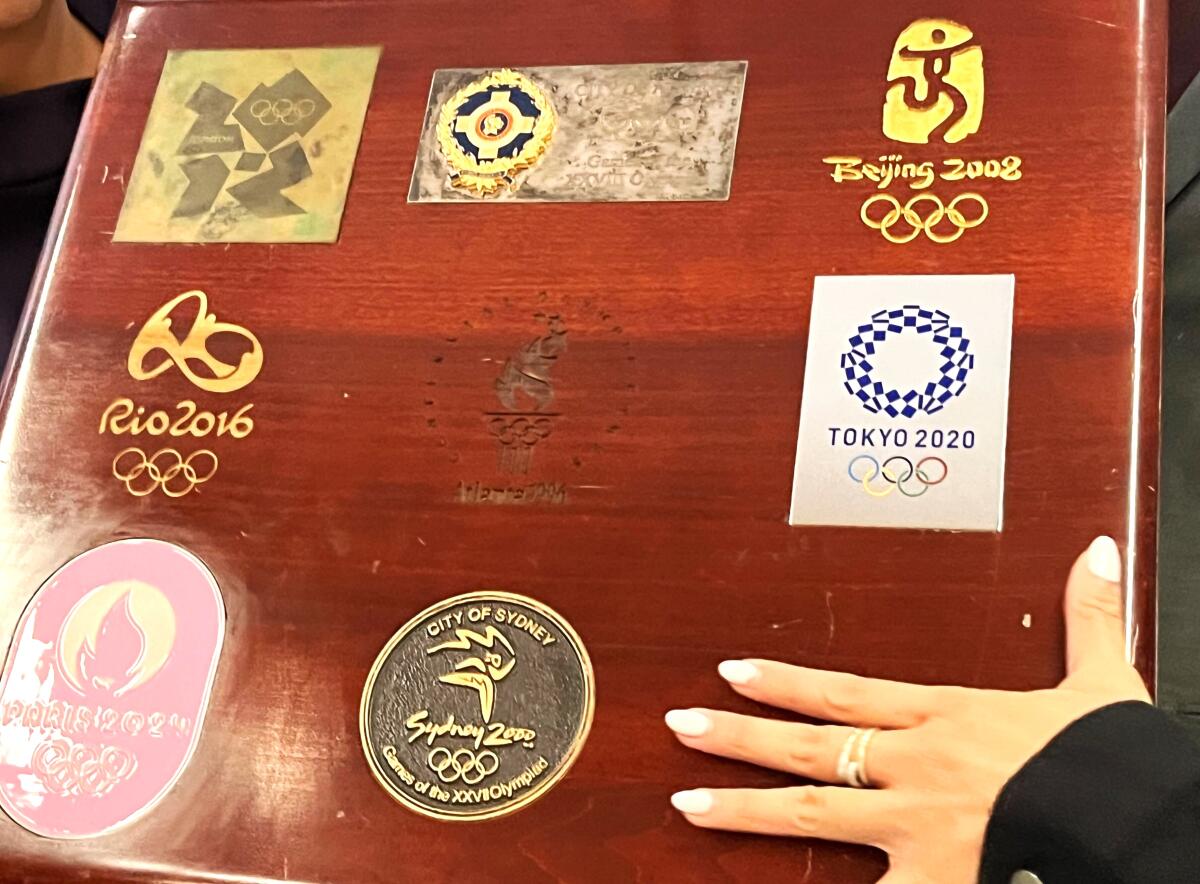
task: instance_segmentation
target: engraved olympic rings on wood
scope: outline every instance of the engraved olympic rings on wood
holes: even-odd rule
[[[448,784],[460,781],[467,785],[476,785],[499,769],[499,757],[493,752],[487,749],[477,753],[469,748],[461,748],[452,752],[444,747],[437,747],[430,752],[427,759],[428,764],[442,782]]]
[[[258,99],[250,105],[249,112],[260,124],[267,127],[277,125],[295,126],[313,114],[316,107],[315,102],[310,99],[302,99],[295,101],[285,98],[280,98],[275,100],[263,99]]]
[[[912,498],[923,496],[933,486],[941,484],[948,476],[948,467],[944,460],[935,456],[927,456],[914,464],[907,457],[896,455],[885,460],[882,465],[871,455],[861,454],[850,460],[847,470],[849,477],[871,497],[882,498],[897,490],[904,496]],[[887,483],[881,487],[870,484],[879,476]],[[861,471],[861,476],[855,471],[861,461],[870,465]],[[914,490],[914,483],[919,486],[921,490]],[[925,465],[937,465],[927,470]]]
[[[518,445],[530,447],[550,435],[553,425],[551,417],[531,415],[520,415],[512,417],[500,416],[493,417],[488,423],[489,428],[503,446]]]
[[[216,454],[206,449],[197,450],[186,457],[173,448],[164,448],[149,456],[137,446],[124,449],[115,456],[112,465],[113,476],[123,482],[130,494],[139,497],[147,496],[160,488],[167,497],[178,498],[184,496],[214,476],[219,464]]]
[[[133,774],[138,766],[135,756],[125,749],[112,746],[102,746],[98,749],[83,744],[79,744],[60,736],[41,743],[33,753],[31,767],[49,791],[62,797],[81,796],[99,797]]]
[[[922,233],[935,243],[943,244],[957,241],[965,231],[979,226],[989,215],[989,205],[981,194],[971,192],[960,194],[945,205],[936,194],[924,192],[915,195],[902,205],[893,195],[886,193],[873,194],[864,201],[860,210],[860,219],[870,228],[879,230],[887,241],[899,244],[910,242]],[[968,217],[959,207],[966,201],[973,201],[978,208],[976,217]],[[871,210],[878,202],[888,206],[886,213],[880,218],[872,217]],[[943,233],[938,229],[944,219],[954,226],[953,232]],[[902,220],[907,229],[897,232],[893,230]],[[921,214],[928,208],[928,214]]]

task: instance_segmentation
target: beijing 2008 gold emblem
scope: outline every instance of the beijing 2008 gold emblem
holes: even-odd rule
[[[520,172],[537,164],[555,131],[556,115],[552,104],[536,83],[518,72],[503,68],[474,81],[457,91],[443,106],[439,116],[437,131],[440,148],[450,168],[450,183],[456,187],[480,197],[494,195],[515,185]]]
[[[577,633],[555,611],[532,599],[501,591],[483,591],[449,598],[417,614],[390,639],[371,666],[360,705],[360,737],[373,776],[395,800],[421,814],[443,820],[487,819],[516,811],[543,795],[565,775],[579,753],[590,729],[594,708],[594,678],[590,660]]]
[[[944,18],[921,18],[907,25],[896,38],[884,86],[882,135],[896,144],[841,152],[822,158],[834,183],[870,188],[860,195],[859,219],[888,242],[899,245],[922,240],[939,245],[953,243],[988,220],[997,189],[1023,177],[1021,156],[977,151],[947,157],[940,151],[913,156],[902,145],[955,145],[978,137],[983,121],[985,93],[984,49],[971,28]]]

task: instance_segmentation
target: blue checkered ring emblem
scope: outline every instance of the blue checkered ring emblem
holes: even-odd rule
[[[961,327],[953,326],[948,314],[940,310],[929,310],[916,305],[907,305],[900,308],[881,310],[873,314],[868,324],[860,325],[849,339],[850,350],[841,355],[841,366],[845,376],[844,387],[871,413],[910,418],[920,413],[933,414],[942,410],[949,401],[963,393],[969,372],[974,366],[974,356],[969,352],[970,342]],[[903,391],[888,386],[873,376],[876,367],[872,362],[879,344],[893,334],[925,335],[938,348],[938,355],[944,360],[939,367],[939,375],[920,388]]]

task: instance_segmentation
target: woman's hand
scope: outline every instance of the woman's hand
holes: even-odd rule
[[[986,825],[994,802],[1005,783],[1061,730],[1088,712],[1122,700],[1150,700],[1141,678],[1125,660],[1119,552],[1113,539],[1100,536],[1075,563],[1066,586],[1067,676],[1056,688],[1025,693],[897,683],[761,660],[725,660],[718,670],[735,691],[754,700],[838,725],[808,725],[704,709],[679,709],[668,712],[665,720],[684,746],[837,785],[760,789],[695,789],[674,794],[671,802],[690,822],[702,827],[870,844],[890,855],[886,884],[977,881]],[[859,760],[871,788],[851,788]]]

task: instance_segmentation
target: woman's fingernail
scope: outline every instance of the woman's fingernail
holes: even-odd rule
[[[667,712],[665,716],[665,721],[668,727],[676,733],[688,737],[699,737],[708,732],[712,726],[712,720],[705,714],[697,710],[674,709]]]
[[[704,814],[711,810],[713,803],[713,799],[711,793],[705,790],[690,790],[674,793],[671,797],[671,802],[675,809],[685,814],[694,815]]]
[[[758,668],[750,662],[743,660],[728,660],[720,663],[718,667],[719,674],[727,681],[736,685],[746,685],[755,679],[759,674]]]
[[[1104,580],[1115,583],[1119,583],[1121,579],[1121,563],[1120,554],[1116,543],[1111,537],[1101,536],[1092,541],[1087,551],[1087,566],[1092,574]]]

